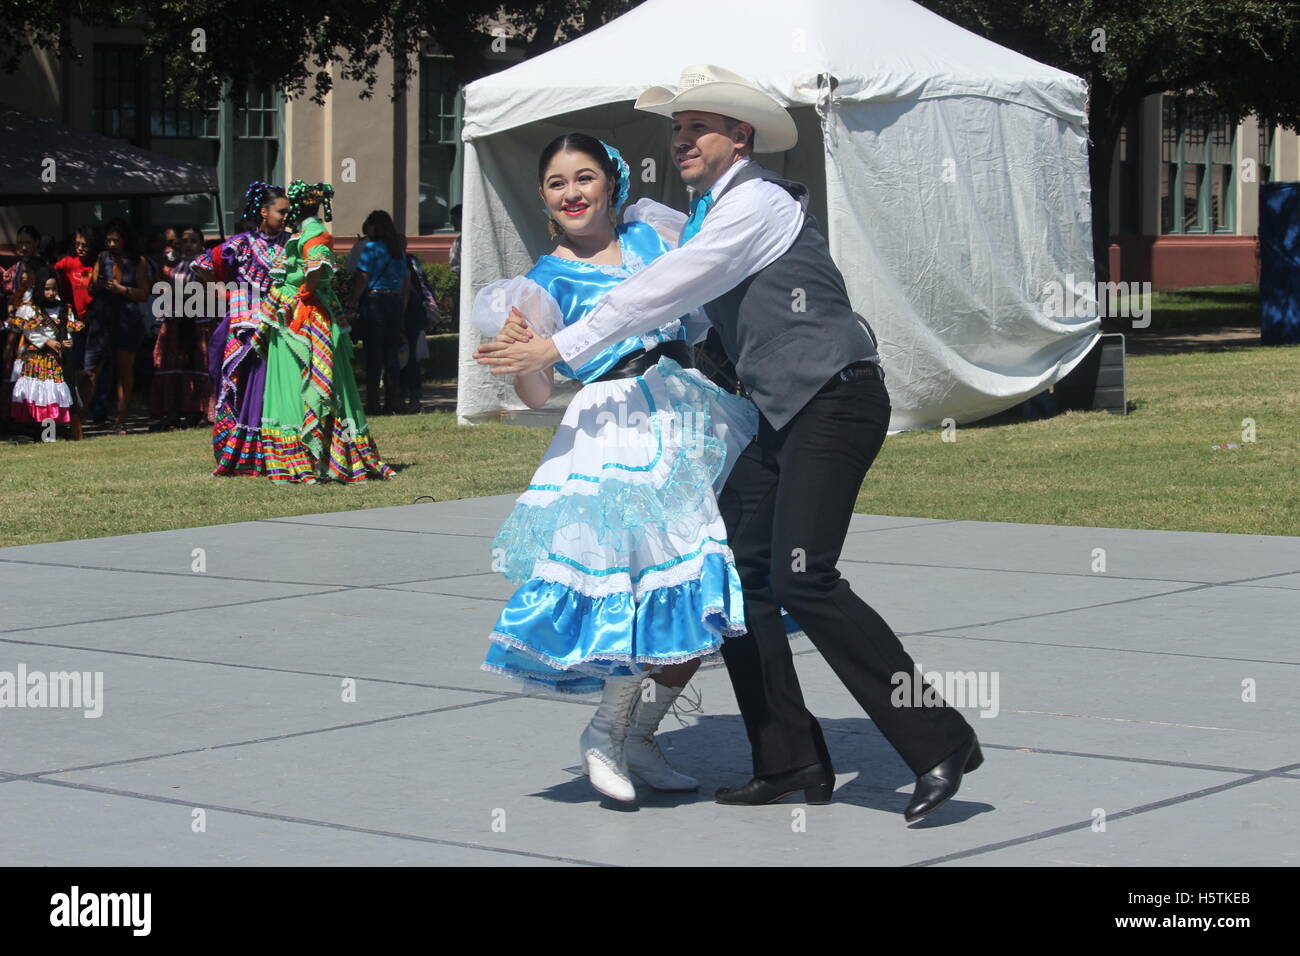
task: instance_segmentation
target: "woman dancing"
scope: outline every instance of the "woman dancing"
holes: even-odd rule
[[[216,463],[213,475],[256,475],[264,472],[260,431],[265,370],[261,356],[253,349],[252,338],[258,326],[258,307],[271,285],[271,270],[282,258],[289,236],[284,227],[289,203],[282,188],[256,181],[246,189],[244,216],[258,223],[255,229],[228,238],[224,243],[199,253],[190,265],[191,274],[199,281],[229,283],[224,315],[212,335],[209,347],[209,366],[214,392],[213,446]]]
[[[289,222],[299,230],[285,246],[284,256],[273,270],[273,288],[260,305],[260,324],[252,343],[266,363],[261,429],[265,475],[275,481],[313,483],[326,478],[349,483],[394,477],[394,471],[381,460],[369,433],[353,370],[353,345],[332,280],[336,267],[332,249],[332,237],[317,214],[323,204],[325,220],[331,220],[332,185],[325,183],[310,184],[298,179],[288,186]]]
[[[555,693],[604,693],[595,715],[581,736],[581,763],[596,791],[621,801],[634,801],[633,773],[657,790],[697,790],[699,782],[671,768],[653,739],[658,724],[705,657],[719,651],[724,638],[745,633],[742,592],[715,496],[736,458],[756,433],[758,415],[749,400],[725,392],[693,369],[685,327],[677,319],[649,333],[614,344],[578,369],[559,362],[554,369],[582,383],[536,473],[493,542],[494,567],[520,586],[497,619],[483,668]],[[615,149],[591,137],[573,132],[548,144],[539,159],[539,190],[557,246],[524,276],[488,284],[475,298],[474,323],[489,336],[514,334],[503,325],[516,310],[526,316],[533,331],[544,336],[585,316],[609,290],[671,247],[647,221],[614,225],[629,188],[629,168]],[[552,392],[550,369],[515,379],[515,391],[530,408],[543,407]]]

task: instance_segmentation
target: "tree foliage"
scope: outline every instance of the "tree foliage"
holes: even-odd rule
[[[527,3],[492,0],[279,0],[257,4],[246,0],[173,0],[142,2],[87,3],[80,0],[8,0],[0,26],[0,69],[13,73],[29,46],[49,50],[61,57],[83,58],[87,51],[75,49],[68,24],[75,19],[91,26],[135,25],[144,32],[147,53],[163,58],[169,91],[178,92],[190,106],[217,93],[226,81],[237,94],[250,86],[278,86],[292,99],[307,93],[313,103],[323,103],[337,76],[362,84],[362,98],[371,97],[379,83],[380,65],[390,61],[397,65],[389,93],[394,97],[409,86],[420,51],[434,49],[450,55],[457,80],[467,82],[490,71],[488,56],[494,33],[504,28],[511,44],[523,44],[525,56],[532,56],[595,29],[636,5],[636,0],[563,0]]]
[[[1194,94],[1211,113],[1223,113],[1233,125],[1254,112],[1266,123],[1300,130],[1300,5],[1291,0],[1037,0],[920,0],[926,7],[969,30],[1041,62],[1082,77],[1087,81],[1095,260],[1100,278],[1106,276],[1109,240],[1108,202],[1112,156],[1123,124],[1144,96],[1165,92]]]

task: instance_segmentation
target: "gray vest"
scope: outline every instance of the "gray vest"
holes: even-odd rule
[[[804,225],[789,249],[780,257],[704,307],[726,353],[753,401],[776,430],[788,423],[829,379],[846,365],[862,360],[880,361],[874,335],[865,319],[853,312],[841,272],[834,263],[825,240],[808,208],[808,189],[803,185],[782,178],[750,161],[715,198],[715,202],[740,183],[761,178],[785,188],[800,204],[805,214]]]

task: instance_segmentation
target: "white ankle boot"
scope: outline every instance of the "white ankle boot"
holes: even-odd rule
[[[631,802],[636,799],[635,789],[629,777],[625,754],[625,744],[632,710],[640,694],[641,680],[636,677],[612,677],[606,679],[603,696],[595,714],[580,738],[581,763],[595,790],[615,800]]]
[[[675,792],[693,791],[699,789],[699,782],[694,778],[676,771],[670,765],[658,746],[654,736],[657,727],[683,688],[668,687],[655,682],[652,686],[654,699],[647,702],[644,693],[639,693],[629,726],[624,750],[629,771],[656,790]]]

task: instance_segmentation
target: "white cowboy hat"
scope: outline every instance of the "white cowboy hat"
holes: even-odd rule
[[[741,76],[715,65],[704,64],[684,67],[677,91],[662,86],[651,87],[640,95],[634,105],[637,109],[669,117],[678,112],[697,111],[716,113],[749,123],[755,129],[754,152],[773,153],[791,149],[797,143],[797,131],[791,116],[781,104]]]

